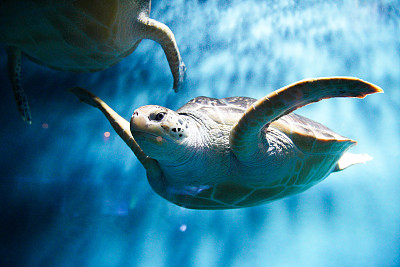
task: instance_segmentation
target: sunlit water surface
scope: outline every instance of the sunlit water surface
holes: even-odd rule
[[[178,94],[172,93],[172,78],[164,55],[159,45],[151,41],[143,41],[133,54],[112,68],[95,74],[74,74],[55,71],[23,60],[23,82],[30,100],[34,123],[31,127],[24,124],[17,113],[6,72],[6,58],[4,49],[0,50],[1,107],[0,118],[0,191],[1,206],[0,260],[4,265],[35,266],[394,266],[400,264],[400,144],[399,140],[400,122],[400,4],[394,0],[366,1],[294,1],[212,1],[177,0],[173,1],[153,1],[152,17],[167,24],[174,32],[188,70],[186,88]],[[148,104],[157,104],[176,109],[195,96],[202,95],[219,98],[240,95],[259,98],[276,89],[301,79],[321,76],[355,76],[379,85],[386,92],[363,99],[337,99],[324,101],[301,109],[297,112],[318,121],[343,135],[359,141],[353,152],[369,153],[374,160],[331,175],[324,181],[304,193],[258,207],[224,211],[198,211],[183,209],[164,200],[153,192],[146,179],[144,169],[98,111],[77,101],[66,89],[78,85],[92,90],[128,119],[136,107]]]

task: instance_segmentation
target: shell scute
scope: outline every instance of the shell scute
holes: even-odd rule
[[[281,186],[276,187],[258,189],[237,204],[237,206],[245,206],[254,205],[254,203],[271,200],[279,194],[284,191],[285,187]]]
[[[298,178],[298,174],[294,174],[290,176],[290,179],[288,179],[286,184],[287,186],[291,186],[296,183],[296,182]]]
[[[293,185],[294,186],[286,187],[286,189],[282,192],[281,196],[286,196],[284,197],[288,196],[293,195],[300,192],[304,191],[306,189],[303,187],[301,187]]]
[[[245,186],[238,183],[230,182],[225,182],[216,186],[215,192],[213,196],[213,198],[217,200],[225,203],[232,204],[236,202],[250,193],[253,189]]]
[[[267,184],[268,185],[264,187],[274,187],[279,186],[285,183],[281,181],[287,181],[285,180],[289,179],[290,175],[289,174],[285,176],[281,179],[276,179],[273,181]]]
[[[216,209],[221,208],[221,204],[216,202],[211,199],[205,198],[201,198],[191,195],[175,195],[175,203],[178,205],[183,206],[189,208],[200,209],[198,208],[208,207]]]
[[[74,1],[73,4],[75,7],[83,12],[83,14],[87,14],[90,15],[97,20],[102,24],[109,27],[113,25],[117,14],[118,8],[118,1],[102,0],[97,0],[95,4],[89,1],[80,0],[78,1]]]
[[[321,124],[296,114],[291,113],[282,117],[278,120],[271,123],[271,127],[277,129],[289,137],[299,150],[305,153],[325,154],[330,153],[341,153],[349,147],[353,145],[355,141],[342,136],[334,132],[325,126]]]
[[[219,99],[206,97],[204,96],[200,96],[192,99],[179,109],[176,111],[179,113],[184,113],[193,111],[200,112],[206,115],[211,119],[220,124],[229,125],[234,125],[242,116],[248,107],[250,107],[257,100],[252,98],[246,97],[231,97]]]
[[[298,178],[295,183],[297,185],[304,185],[309,178],[311,177],[314,165],[310,162],[307,160],[306,160],[303,165],[298,176]]]

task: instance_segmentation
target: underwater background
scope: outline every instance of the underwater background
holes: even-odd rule
[[[30,102],[33,121],[31,126],[24,123],[18,114],[7,75],[5,50],[0,48],[0,82],[1,86],[0,139],[0,266],[396,266],[400,265],[400,87],[400,2],[393,0],[298,1],[294,0],[273,1],[239,0],[227,1],[174,0],[170,1],[153,1],[151,17],[168,25],[174,33],[187,69],[186,87],[176,95],[172,89],[172,78],[165,55],[158,43],[144,39],[135,52],[113,67],[98,73],[77,74],[57,71],[23,60],[23,84]],[[301,194],[253,208],[219,211],[196,211],[175,206],[158,196],[149,186],[143,167],[98,110],[79,102],[67,89],[74,86],[81,86],[91,90],[128,120],[137,107],[155,103],[175,110],[192,98],[201,95],[220,98],[239,95],[260,98],[272,91],[302,79],[327,76],[355,76],[380,86],[386,92],[361,99],[337,99],[327,100],[299,109],[297,113],[318,121],[339,133],[359,142],[350,152],[371,154],[373,160],[331,175],[324,181]]]

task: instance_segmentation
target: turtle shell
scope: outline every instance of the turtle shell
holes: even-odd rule
[[[0,4],[0,43],[20,48],[32,61],[56,69],[77,72],[100,71],[118,62],[132,52],[140,42],[139,37],[133,35],[134,19],[141,13],[148,17],[150,8],[150,1],[134,0],[130,1],[112,0],[70,0],[64,1],[42,0],[5,0]]]
[[[298,158],[285,177],[266,184],[248,184],[235,181],[225,181],[217,184],[194,187],[177,188],[172,185],[168,186],[168,199],[178,205],[194,209],[223,209],[249,207],[257,205],[304,191],[325,178],[335,167],[337,162],[345,151],[356,142],[335,133],[323,125],[312,120],[296,114],[290,113],[274,121],[263,130],[267,135],[269,131],[278,130],[292,140],[298,150]],[[200,112],[206,115],[216,122],[225,125],[234,125],[242,116],[247,109],[256,99],[245,97],[232,97],[219,99],[204,97],[198,97],[191,100],[177,111],[180,115],[193,111]]]
[[[291,139],[298,149],[306,153],[327,153],[340,152],[347,148],[349,144],[353,144],[356,142],[336,133],[327,127],[319,123],[307,118],[293,113],[291,113],[281,117],[270,124],[267,129],[272,128],[279,130]],[[231,97],[219,99],[201,96],[193,99],[177,110],[179,114],[189,113],[192,111],[200,112],[207,116],[219,124],[229,125],[233,126],[242,116],[247,109],[258,100],[248,97]]]
[[[204,114],[216,122],[220,124],[229,125],[234,125],[242,116],[247,109],[249,107],[257,100],[249,97],[231,97],[219,99],[201,96],[193,99],[177,110],[178,114],[189,113],[192,111],[200,112]]]

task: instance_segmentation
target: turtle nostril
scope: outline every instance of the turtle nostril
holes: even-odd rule
[[[133,116],[138,116],[138,112],[136,110],[133,114]]]

